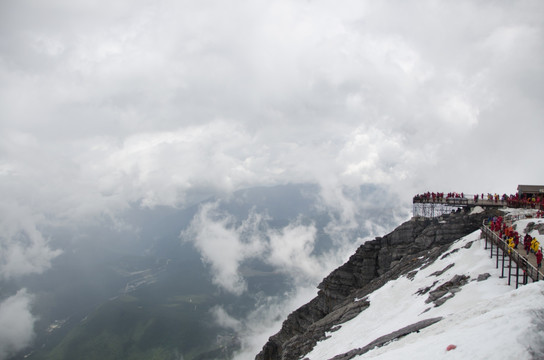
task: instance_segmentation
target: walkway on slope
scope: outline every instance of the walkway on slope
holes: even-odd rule
[[[544,279],[544,273],[541,267],[539,270],[537,267],[536,256],[531,252],[527,255],[522,243],[517,249],[510,248],[505,240],[500,237],[498,232],[492,231],[488,224],[484,223],[482,227],[482,234],[486,240],[486,250],[487,248],[487,241],[491,241],[491,257],[496,256],[497,269],[499,265],[499,258],[502,254],[502,261],[503,275],[506,268],[509,272],[509,285],[510,283],[510,277],[516,277],[516,288],[519,282],[519,276],[523,276],[525,272],[529,278],[531,278],[533,282]],[[516,266],[516,274],[511,274],[512,266],[511,262],[514,262]],[[494,242],[497,253],[493,254],[493,244]],[[507,265],[505,261],[507,256],[509,260]],[[501,250],[501,255],[497,254],[499,249]],[[520,269],[522,272],[518,273]]]

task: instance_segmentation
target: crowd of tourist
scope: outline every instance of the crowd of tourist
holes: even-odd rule
[[[514,194],[516,195],[511,195],[506,199],[508,207],[521,208],[530,208],[535,209],[544,210],[544,196],[529,196],[525,195],[519,196],[519,194]]]
[[[528,208],[544,210],[544,194],[541,196],[530,196],[526,194],[520,196],[519,194],[511,195],[503,194],[503,195],[487,193],[489,194],[480,193],[480,194],[469,195],[475,204],[484,201],[498,203],[500,202],[509,207],[516,208]],[[442,192],[426,192],[426,193],[414,195],[413,203],[432,203],[436,202],[440,203],[445,201],[450,203],[450,200],[468,201],[469,197],[466,197],[464,193],[450,192],[446,194]],[[539,217],[543,217],[543,213],[540,213]]]
[[[477,194],[473,195],[474,201],[476,204],[480,199],[483,200],[491,201],[497,203],[500,201],[504,202],[507,201],[508,196],[504,193],[501,197],[499,194],[492,194],[488,193],[484,198],[484,194],[482,193],[481,195]]]
[[[502,216],[496,216],[488,220],[488,224],[489,228],[508,244],[508,252],[510,253],[513,249],[517,249],[520,242],[520,235],[511,225],[507,225]],[[523,246],[527,256],[531,253],[536,257],[537,267],[541,269],[543,257],[542,249],[539,241],[528,233],[526,233],[523,239]],[[542,211],[539,211],[539,216],[542,216]]]
[[[464,198],[464,193],[459,193],[451,192],[446,194],[446,197],[443,192],[427,192],[422,194],[418,194],[414,197],[414,201],[425,202],[440,202],[444,200],[445,199],[450,199],[454,198],[456,199],[460,199]]]

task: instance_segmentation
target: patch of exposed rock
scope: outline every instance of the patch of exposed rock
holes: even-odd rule
[[[524,233],[529,233],[535,230],[537,230],[540,235],[544,234],[544,223],[538,223],[538,224],[534,222],[529,222],[526,227],[524,231]]]
[[[425,301],[425,303],[433,302],[437,308],[448,300],[454,297],[455,293],[459,291],[462,286],[468,283],[469,276],[463,275],[455,275],[452,279],[444,283],[434,290],[429,292],[429,297]]]
[[[421,218],[414,218],[402,224],[389,234],[367,242],[360,246],[347,262],[328,275],[319,285],[318,295],[308,303],[291,313],[284,322],[280,331],[271,337],[257,356],[255,360],[284,360],[299,359],[312,350],[316,343],[325,338],[327,332],[338,329],[341,324],[353,318],[370,306],[365,297],[389,281],[405,275],[409,278],[415,276],[417,269],[424,268],[442,256],[452,242],[477,230],[482,225],[482,220],[499,214],[498,210],[488,210],[481,213],[469,215],[464,212],[460,212],[433,219]]]
[[[451,268],[456,264],[454,263],[449,263],[444,269],[437,271],[436,271],[429,275],[432,276],[436,276],[436,277],[440,276],[445,272]],[[442,259],[445,257],[443,256],[440,258]],[[458,250],[457,248],[456,250]]]
[[[492,276],[488,273],[483,273],[485,274],[480,274],[476,280],[479,282],[487,280],[487,279]]]
[[[349,360],[356,356],[362,355],[369,351],[383,346],[402,337],[414,332],[418,332],[422,329],[434,324],[443,319],[440,317],[434,318],[426,319],[402,328],[391,333],[380,337],[376,339],[367,345],[361,348],[354,349],[346,353],[335,356],[330,360]]]

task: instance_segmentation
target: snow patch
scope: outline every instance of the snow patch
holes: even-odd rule
[[[471,210],[470,215],[476,214],[484,212],[484,209],[480,206],[476,206]]]
[[[518,289],[507,285],[507,279],[500,279],[500,271],[489,257],[478,230],[452,244],[447,257],[443,257],[426,267],[419,269],[410,279],[405,276],[389,282],[368,296],[370,307],[334,331],[327,333],[328,338],[319,342],[305,357],[312,360],[327,359],[364,347],[382,337],[425,319],[443,317],[442,321],[384,344],[352,359],[433,359],[445,357],[460,359],[487,359],[498,354],[503,358],[529,359],[534,358],[544,358],[544,341],[541,336],[544,325],[544,281],[523,286]],[[455,291],[455,295],[436,308],[425,303],[427,296],[421,296],[422,289],[429,290],[447,282],[456,275],[468,277],[475,280],[487,273],[492,275],[484,281],[470,281]],[[454,349],[447,350],[449,345],[456,345]]]

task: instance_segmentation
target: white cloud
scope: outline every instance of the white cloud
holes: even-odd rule
[[[34,335],[34,325],[35,319],[30,311],[33,298],[24,288],[12,296],[4,300],[0,304],[0,359],[6,359],[15,352],[24,348],[29,345]]]
[[[294,293],[287,293],[282,296],[276,297],[267,297],[261,299],[254,310],[241,320],[237,327],[237,333],[240,338],[242,348],[233,358],[242,360],[252,358],[259,352],[270,336],[280,330],[283,321],[291,312],[311,300],[317,293],[315,286],[308,287],[298,287]]]
[[[321,278],[320,276],[323,272],[323,265],[317,261],[316,257],[312,255],[315,245],[317,230],[314,224],[306,225],[298,223],[292,223],[287,226],[279,230],[270,229],[268,232],[270,254],[266,257],[265,261],[273,265],[277,268],[295,278],[303,277],[317,281]]]
[[[239,271],[239,267],[244,260],[257,257],[263,251],[264,244],[255,228],[261,221],[261,216],[257,214],[252,214],[241,224],[236,224],[236,219],[229,214],[217,210],[218,203],[209,203],[201,206],[200,210],[195,216],[187,230],[183,231],[180,235],[183,241],[191,241],[202,256],[204,262],[210,265],[214,283],[232,293],[240,295],[247,289],[247,285]]]
[[[41,233],[36,227],[33,215],[25,212],[24,209],[17,207],[17,204],[3,203],[0,207],[0,249],[2,250],[0,254],[0,276],[3,280],[17,278],[26,274],[40,273],[48,269],[51,265],[51,261],[62,252],[60,250],[54,250],[49,247],[48,240],[43,237]]]
[[[218,305],[210,310],[215,321],[219,326],[237,331],[241,330],[242,323],[240,320],[230,316],[224,308]]]

